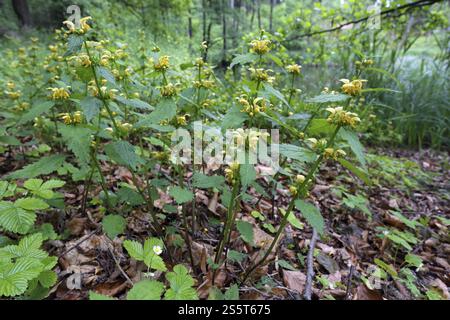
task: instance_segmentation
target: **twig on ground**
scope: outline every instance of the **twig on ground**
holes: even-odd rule
[[[311,300],[312,288],[312,283],[314,275],[313,261],[314,259],[314,251],[316,243],[318,237],[318,233],[314,227],[307,258],[307,275],[306,280],[305,291],[304,296],[305,300]]]
[[[117,259],[110,247],[107,244],[108,250],[114,261],[116,265],[121,273],[125,278],[130,285],[133,286],[133,282],[122,268],[120,265],[120,263]]]

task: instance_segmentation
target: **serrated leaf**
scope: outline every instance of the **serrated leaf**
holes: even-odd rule
[[[85,117],[88,122],[90,122],[98,117],[100,110],[102,106],[102,101],[95,97],[89,97],[91,96],[87,97],[86,97],[80,101],[79,100],[80,109],[82,110]]]
[[[73,35],[69,35],[67,43],[67,50],[63,57],[66,57],[72,55],[79,52],[81,49],[84,41],[82,36],[71,34]]]
[[[294,212],[291,212],[287,219],[290,224],[294,227],[298,229],[302,230],[304,227],[303,223],[299,221],[297,217],[295,216]],[[283,214],[281,215],[285,215],[285,211],[284,209],[280,209],[280,212]]]
[[[299,209],[303,216],[306,220],[312,227],[316,229],[319,234],[323,234],[324,232],[324,220],[318,208],[312,204],[306,202],[302,200],[296,200],[295,203],[296,208]]]
[[[195,172],[193,176],[193,180],[192,185],[197,188],[205,189],[212,188],[221,188],[225,181],[225,178],[222,176],[212,175],[214,176],[208,176],[200,172]]]
[[[143,262],[150,268],[161,271],[166,271],[167,269],[165,264],[161,257],[155,253],[153,249],[154,249],[155,246],[159,246],[161,248],[165,247],[164,246],[163,241],[157,238],[150,238],[145,241],[143,249],[144,257]]]
[[[35,118],[48,111],[54,106],[54,102],[52,101],[44,101],[32,106],[32,108],[22,115],[18,122],[18,125],[22,125],[26,123],[34,120]]]
[[[53,286],[56,282],[57,280],[57,276],[55,272],[54,271],[46,270],[44,271],[43,271],[39,274],[38,279],[39,283],[45,288],[49,288]]]
[[[339,134],[349,145],[352,151],[355,155],[357,159],[365,170],[367,170],[366,165],[366,161],[364,152],[364,148],[359,140],[358,136],[355,132],[351,131],[341,128],[339,132]]]
[[[194,196],[194,194],[190,191],[181,187],[177,186],[175,186],[170,188],[169,195],[173,197],[178,204],[180,204],[188,202],[193,200]]]
[[[127,296],[127,300],[160,300],[164,289],[164,285],[161,282],[153,280],[143,280],[133,285],[135,286],[128,292]]]
[[[144,250],[142,244],[136,241],[129,240],[125,240],[123,243],[124,248],[125,248],[130,256],[136,260],[141,261],[145,260],[144,259]]]
[[[102,222],[102,226],[104,231],[108,236],[109,238],[113,239],[118,235],[123,233],[126,227],[126,221],[122,216],[118,215],[108,215],[103,218]]]
[[[242,239],[246,242],[251,245],[254,245],[254,238],[253,225],[250,223],[249,222],[240,220],[241,221],[237,221],[236,224],[237,229],[241,235]]]
[[[116,99],[119,102],[123,104],[132,108],[141,110],[150,111],[154,110],[154,108],[146,102],[138,99],[128,99],[124,97],[120,96],[117,96]]]
[[[248,54],[243,54],[235,56],[232,60],[231,65],[230,63],[230,68],[232,68],[236,65],[240,64],[242,65],[255,61],[257,57],[258,56],[252,53],[246,53]]]
[[[9,179],[19,179],[32,178],[36,177],[40,175],[46,175],[51,173],[55,171],[63,165],[66,156],[62,155],[52,155],[50,156],[44,157],[37,161],[33,163],[28,165],[23,168],[12,173],[6,176]]]
[[[158,125],[162,121],[167,120],[171,120],[176,114],[177,108],[175,102],[169,99],[162,99],[156,107],[154,111],[147,116],[143,117],[135,126],[136,128],[145,127],[151,125]]]
[[[315,153],[305,148],[298,146],[290,144],[280,144],[279,147],[279,153],[285,157],[287,158],[309,163],[309,162],[313,162],[317,157]]]
[[[311,120],[310,124],[307,130],[310,134],[314,135],[325,134],[330,134],[334,131],[335,131],[336,126],[328,122],[327,119],[314,119],[312,120]]]
[[[112,297],[105,295],[97,293],[93,291],[90,291],[89,294],[89,300],[107,301],[114,300],[112,301],[117,300]]]
[[[350,162],[347,160],[342,158],[338,158],[338,162],[354,174],[365,183],[370,186],[372,183],[372,182],[368,174],[363,170],[354,165]]]
[[[241,126],[245,121],[249,119],[249,116],[245,113],[240,111],[240,109],[235,106],[234,106],[228,110],[221,121],[221,128],[224,129],[228,129],[237,128]]]
[[[32,211],[35,210],[43,210],[48,208],[49,206],[46,202],[40,199],[36,198],[22,198],[15,201],[15,206],[23,209]]]
[[[254,181],[255,181],[256,177],[256,172],[255,168],[253,164],[249,164],[245,163],[247,164],[242,164],[239,166],[239,170],[240,174],[241,184],[244,188],[246,187]]]
[[[117,141],[109,143],[105,147],[105,152],[111,160],[115,161],[117,164],[125,166],[135,170],[139,164],[143,163],[143,160],[137,155],[135,151],[135,147],[127,141],[121,140],[122,141]]]
[[[14,263],[10,263],[4,264],[0,270],[0,296],[8,296],[6,297],[16,296],[24,293],[28,286],[28,281],[36,277],[40,273],[41,269],[41,265],[37,261],[28,259],[21,259]]]
[[[85,165],[89,164],[90,160],[90,147],[92,130],[83,127],[77,126],[70,126],[61,124],[59,127],[59,131],[63,139],[66,143],[69,150],[73,152],[77,159],[80,165]]]
[[[167,290],[165,294],[165,299],[170,300],[197,300],[198,296],[196,290],[192,287],[195,283],[193,278],[188,274],[188,270],[182,265],[176,265],[173,270],[173,272],[167,272],[166,277],[170,284],[170,289]]]
[[[17,233],[23,234],[27,233],[36,220],[36,215],[34,212],[30,211],[17,207],[11,202],[2,201],[0,204],[0,226],[5,230]]]
[[[274,88],[270,85],[266,83],[265,82],[264,87],[266,92],[273,96],[274,96],[284,103],[286,106],[290,107],[289,104],[281,92]]]

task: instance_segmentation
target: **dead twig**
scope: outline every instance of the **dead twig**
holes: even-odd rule
[[[307,258],[307,273],[305,289],[304,296],[305,300],[311,300],[312,288],[312,283],[314,275],[313,261],[314,259],[314,251],[318,236],[318,234],[315,228],[314,227]]]

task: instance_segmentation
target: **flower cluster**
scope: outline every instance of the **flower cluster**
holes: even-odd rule
[[[298,75],[302,72],[301,71],[302,67],[300,65],[296,64],[291,64],[293,65],[289,65],[286,67],[286,71],[291,74]]]
[[[251,117],[255,116],[256,115],[261,112],[264,112],[267,108],[268,104],[269,104],[266,99],[259,97],[255,98],[251,104],[245,97],[240,97],[238,100],[242,107],[241,112],[245,112],[246,113]]]
[[[270,69],[266,70],[262,68],[251,68],[247,69],[251,72],[251,78],[252,80],[256,80],[262,82],[274,83],[275,77],[269,75],[269,72],[273,72]]]
[[[270,50],[271,41],[266,39],[262,39],[260,40],[255,40],[251,41],[250,46],[251,44],[251,50],[255,53],[259,55],[262,55],[268,53]]]
[[[169,83],[166,85],[161,87],[160,90],[161,96],[166,97],[171,97],[176,95],[178,90],[177,91],[177,86],[171,83]]]
[[[337,160],[337,159],[345,156],[346,154],[343,150],[339,149],[335,150],[334,148],[325,148],[323,155],[325,159],[332,159]]]
[[[78,124],[82,122],[83,118],[81,111],[77,111],[72,114],[68,113],[64,113],[60,115],[61,119],[63,120],[65,124],[69,125],[70,124]]]
[[[343,107],[339,107],[331,108],[331,107],[326,109],[330,114],[327,119],[328,123],[329,123],[342,126],[348,126],[355,127],[360,121],[360,119],[356,113],[348,112],[343,109]]]
[[[63,24],[69,29],[65,32],[69,34],[75,33],[78,34],[84,34],[90,30],[91,28],[89,24],[87,22],[93,19],[89,16],[80,19],[79,24],[79,28],[71,21],[64,21]]]
[[[70,94],[66,87],[64,88],[60,87],[62,88],[49,88],[47,89],[51,91],[50,98],[53,100],[67,100],[70,96]]]
[[[232,162],[227,169],[226,167],[225,170],[225,177],[228,182],[234,184],[236,181],[236,177],[240,176],[239,175],[239,170],[240,166],[239,163],[235,162]]]
[[[154,67],[155,71],[161,72],[165,71],[170,67],[169,56],[165,55],[166,56],[162,56],[156,61],[154,61]]]
[[[365,82],[367,82],[367,80],[356,79],[356,80],[351,81],[347,79],[342,79],[340,80],[343,84],[342,87],[342,91],[347,94],[354,96],[358,95],[361,93],[364,81]]]

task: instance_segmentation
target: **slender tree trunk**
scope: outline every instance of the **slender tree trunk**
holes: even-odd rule
[[[261,31],[262,28],[261,19],[261,5],[260,0],[257,0],[257,13],[258,23],[258,27]]]
[[[253,31],[253,26],[254,22],[255,12],[256,0],[252,0],[251,14],[250,25],[250,31]]]
[[[193,34],[192,19],[191,10],[189,7],[188,14],[188,27],[189,45],[189,51],[192,51],[192,40]]]
[[[270,2],[270,7],[269,24],[269,29],[272,34],[273,30],[273,12],[275,0],[269,0]]]
[[[225,1],[227,0],[222,0],[221,4],[222,16],[222,30],[223,44],[223,48],[222,59],[223,65],[226,61],[227,47],[227,35],[226,12],[226,6]]]
[[[21,24],[21,26],[25,27],[30,26],[32,25],[32,21],[31,16],[28,5],[27,0],[12,0],[12,5],[15,12]]]

